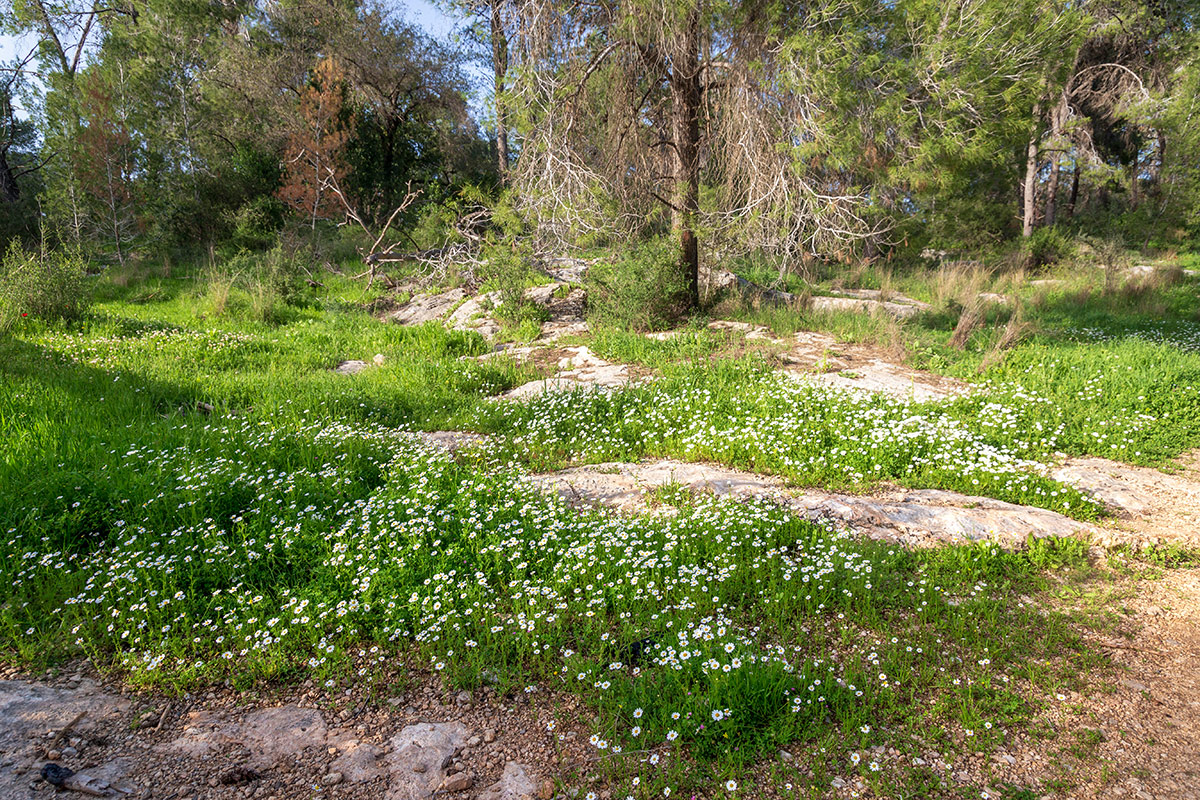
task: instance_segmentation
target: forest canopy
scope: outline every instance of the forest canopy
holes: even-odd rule
[[[463,236],[462,218],[486,209],[496,237],[524,237],[554,251],[653,237],[672,239],[694,303],[701,266],[732,255],[759,254],[787,265],[999,247],[1063,233],[1114,236],[1130,246],[1186,249],[1200,231],[1200,74],[1195,3],[1188,0],[897,0],[828,0],[816,3],[692,0],[447,0],[443,10],[461,23],[452,41],[438,41],[394,7],[372,0],[222,0],[4,0],[3,29],[28,47],[0,67],[0,237],[75,248],[101,264],[274,246],[281,236],[336,237],[348,229],[394,238],[396,248],[420,251]]]

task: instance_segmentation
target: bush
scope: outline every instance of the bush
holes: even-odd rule
[[[232,229],[232,241],[237,247],[245,249],[265,249],[276,241],[278,232],[283,225],[286,209],[278,199],[272,196],[256,197],[244,204],[231,215]]]
[[[83,260],[79,255],[63,251],[56,251],[42,256],[26,251],[19,242],[13,241],[0,264],[0,331],[8,331],[21,317],[31,317],[45,320],[74,319],[82,316],[90,303],[86,282],[86,270]]]
[[[659,239],[636,245],[625,251],[613,261],[601,261],[590,267],[586,279],[589,318],[598,323],[638,331],[649,331],[669,328],[678,322],[688,306],[688,284],[680,264],[678,250],[670,240]]]
[[[263,253],[242,251],[208,271],[204,293],[205,305],[209,313],[218,316],[248,308],[248,318],[268,324],[277,324],[287,320],[287,306],[295,307],[308,305],[309,301],[302,279],[303,272],[298,255],[288,253],[282,245]]]
[[[1036,228],[1030,236],[1022,241],[1022,253],[1024,257],[1024,265],[1026,269],[1034,270],[1053,265],[1074,255],[1075,249],[1073,242],[1056,227]]]
[[[534,255],[532,246],[525,241],[513,239],[506,239],[489,245],[484,252],[485,265],[481,272],[486,287],[499,293],[496,315],[500,320],[514,326],[527,321],[541,323],[545,318],[545,311],[525,297],[526,290],[533,282],[534,276],[533,261]]]

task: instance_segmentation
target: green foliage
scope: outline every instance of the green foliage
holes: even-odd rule
[[[134,287],[105,282],[98,307],[78,323],[30,326],[0,345],[0,646],[8,659],[26,666],[85,656],[138,682],[170,687],[312,680],[337,692],[406,669],[439,672],[448,687],[477,685],[489,674],[512,686],[574,694],[571,722],[587,719],[619,769],[629,765],[652,794],[734,776],[751,796],[745,769],[794,742],[819,742],[831,773],[854,775],[851,755],[867,755],[858,771],[893,797],[890,770],[870,771],[870,748],[903,745],[906,728],[974,730],[970,747],[986,754],[1024,727],[1061,682],[1077,682],[1099,663],[1066,620],[1013,597],[1038,594],[1045,569],[1081,569],[1087,552],[1076,541],[1040,541],[1012,554],[990,543],[912,550],[864,540],[797,518],[775,503],[739,503],[664,487],[653,499],[679,507],[672,515],[609,515],[573,508],[531,487],[519,472],[568,454],[578,461],[649,452],[677,453],[850,485],[883,478],[952,484],[1060,508],[1060,485],[1013,468],[1006,456],[1038,419],[1016,426],[982,424],[998,448],[981,439],[973,414],[768,380],[760,362],[709,363],[719,335],[701,326],[665,343],[611,330],[596,345],[637,355],[669,374],[652,385],[613,391],[548,394],[525,407],[490,398],[533,377],[531,368],[475,357],[491,350],[481,337],[432,325],[409,328],[381,323],[340,300],[347,285],[324,273],[318,303],[294,306],[270,328],[248,314],[197,314],[193,282],[157,277]],[[247,304],[251,282],[291,268],[269,264],[270,252],[226,260],[234,299]],[[449,456],[409,430],[490,430],[489,441]],[[355,376],[335,375],[333,365],[377,353],[385,359]],[[641,758],[649,746],[669,765],[654,771]]]
[[[27,251],[14,239],[0,263],[0,333],[9,330],[22,318],[30,317],[48,321],[79,319],[89,306],[89,289],[86,282],[86,271],[83,258],[64,249],[41,255]]]
[[[241,249],[264,249],[275,241],[279,230],[283,225],[286,208],[275,196],[258,196],[249,200],[232,213],[232,227],[230,240],[233,245]]]
[[[1044,228],[1035,228],[1031,236],[1022,240],[1021,249],[1023,266],[1027,269],[1036,271],[1068,259],[1075,253],[1075,246],[1069,237],[1058,227]]]
[[[526,298],[526,289],[533,285],[538,274],[533,265],[534,253],[532,245],[528,240],[511,238],[498,240],[494,240],[483,250],[482,257],[485,262],[480,271],[484,281],[483,288],[498,293],[495,311],[497,317],[512,326],[518,327],[523,323],[539,323],[548,318],[544,309]]]
[[[209,314],[220,317],[230,313],[272,325],[280,324],[288,318],[291,309],[308,305],[312,301],[304,289],[302,255],[289,252],[282,244],[266,252],[240,251],[232,257],[207,269],[203,292],[204,304]]]
[[[686,278],[679,262],[678,248],[670,240],[663,238],[638,243],[622,250],[612,259],[603,259],[589,268],[585,283],[588,299],[588,316],[599,324],[635,331],[651,331],[664,329],[678,321],[688,306],[688,290]]]

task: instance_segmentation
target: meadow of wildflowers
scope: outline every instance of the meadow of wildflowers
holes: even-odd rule
[[[797,519],[773,505],[677,495],[678,514],[640,517],[579,510],[529,487],[522,474],[574,462],[666,455],[719,461],[810,485],[864,490],[879,481],[947,488],[1092,517],[1099,511],[1092,501],[1044,476],[1044,467],[1060,448],[1149,461],[1195,439],[1194,355],[1151,375],[1154,354],[1172,346],[1141,341],[1110,343],[1089,360],[1071,350],[1015,350],[979,397],[922,405],[779,379],[753,358],[678,366],[658,380],[622,389],[545,395],[526,404],[497,403],[491,397],[532,377],[527,368],[466,358],[487,351],[481,338],[431,326],[404,330],[337,307],[307,309],[279,327],[199,319],[182,292],[159,303],[108,302],[90,319],[69,329],[28,327],[0,343],[0,644],[8,658],[32,665],[84,654],[136,682],[169,687],[311,678],[332,689],[373,680],[376,664],[441,674],[449,687],[498,680],[504,688],[571,692],[585,699],[596,755],[631,796],[658,796],[686,785],[682,764],[729,794],[747,791],[740,769],[797,742],[827,748],[841,771],[880,782],[895,765],[872,748],[914,730],[940,746],[986,750],[1025,722],[1059,687],[1076,684],[1095,661],[1067,620],[1018,599],[1037,588],[1042,567],[1080,564],[1079,543],[1042,541],[1020,554],[981,544],[913,553]],[[447,426],[489,432],[489,443],[451,456],[410,432]],[[347,379],[329,370],[343,358],[366,358],[384,353],[384,365]],[[1171,398],[1125,396],[1153,379],[1178,386]],[[1126,416],[1104,413],[1116,401],[1130,404]]]

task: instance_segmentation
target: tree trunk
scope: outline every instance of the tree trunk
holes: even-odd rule
[[[385,220],[395,206],[394,202],[396,181],[393,180],[396,141],[399,127],[399,119],[392,119],[381,129],[382,148],[383,205],[379,212]]]
[[[699,152],[700,146],[699,119],[702,95],[701,91],[699,57],[700,47],[700,19],[698,9],[692,7],[680,32],[679,51],[673,61],[671,78],[673,138],[675,165],[672,205],[672,228],[679,237],[681,267],[688,284],[689,300],[692,307],[699,305],[699,253],[695,224],[699,209]]]
[[[501,4],[504,0],[490,0],[490,24],[494,73],[494,91],[496,111],[497,159],[500,179],[502,184],[506,184],[509,164],[507,114],[504,95],[508,62],[508,43],[501,13]]]
[[[1136,209],[1140,202],[1140,182],[1139,178],[1140,168],[1140,160],[1136,155],[1130,169],[1130,204],[1131,208]]]
[[[1043,219],[1045,226],[1050,227],[1055,225],[1057,208],[1057,197],[1060,174],[1060,167],[1057,155],[1051,163],[1051,171],[1047,188],[1047,194]]]
[[[7,147],[0,149],[0,201],[9,204],[18,202],[20,198],[20,190],[13,170],[7,159]]]
[[[1040,103],[1035,103],[1033,110],[1033,129],[1028,142],[1025,176],[1023,186],[1023,224],[1022,235],[1027,238],[1032,235],[1036,208],[1036,180],[1039,159],[1040,119]]]
[[[1080,186],[1080,165],[1077,157],[1075,160],[1072,181],[1068,203],[1066,209],[1066,214],[1068,218],[1072,218],[1074,214]]]

